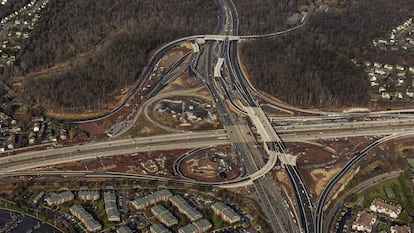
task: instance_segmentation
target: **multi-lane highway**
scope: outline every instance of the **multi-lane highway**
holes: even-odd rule
[[[4,174],[9,172],[18,171],[64,163],[102,157],[134,153],[155,150],[164,150],[182,148],[192,148],[196,146],[224,145],[230,143],[224,130],[217,130],[213,131],[184,133],[150,137],[140,138],[135,138],[120,140],[86,144],[40,151],[22,153],[11,156],[0,157],[0,174]]]
[[[274,232],[293,232],[322,233],[324,228],[323,221],[323,213],[329,193],[337,182],[364,156],[377,145],[402,135],[406,136],[414,134],[414,121],[410,119],[391,119],[378,121],[356,122],[337,122],[314,124],[289,124],[273,127],[272,121],[285,120],[299,121],[295,119],[284,119],[278,118],[270,120],[258,103],[257,97],[287,110],[317,115],[322,115],[324,119],[333,118],[352,117],[354,113],[336,113],[298,108],[275,100],[255,89],[246,78],[239,63],[238,41],[282,35],[301,28],[308,18],[303,18],[301,24],[287,30],[264,35],[238,36],[239,21],[236,8],[231,0],[215,0],[220,7],[217,26],[213,35],[198,35],[181,38],[163,45],[154,54],[142,74],[123,103],[112,111],[99,118],[84,120],[79,122],[94,121],[108,117],[117,112],[127,103],[129,98],[137,94],[161,58],[169,51],[184,42],[191,42],[194,50],[184,55],[167,70],[162,77],[145,95],[146,100],[154,100],[161,90],[174,80],[182,72],[188,68],[199,78],[203,80],[212,97],[225,129],[202,132],[190,132],[151,137],[109,141],[59,148],[38,152],[28,152],[10,156],[0,157],[0,176],[36,174],[74,176],[118,178],[135,178],[157,180],[174,180],[181,182],[205,184],[203,182],[187,179],[176,179],[121,173],[81,171],[66,171],[62,172],[34,171],[35,168],[88,159],[147,151],[202,147],[231,144],[243,162],[245,175],[234,180],[209,184],[224,188],[239,187],[251,185],[256,189],[256,195]],[[360,152],[346,164],[344,168],[332,178],[321,194],[316,205],[316,213],[307,189],[291,155],[287,155],[284,141],[296,141],[367,135],[391,135],[375,142]],[[280,189],[268,174],[278,161],[281,165],[289,178],[296,201],[293,205],[288,205]],[[258,137],[252,132],[253,127],[257,131],[263,144],[263,150],[258,147]],[[319,121],[321,117],[304,117],[305,121],[313,118]],[[202,40],[207,42],[198,44],[197,40]],[[375,114],[389,114],[389,112]]]

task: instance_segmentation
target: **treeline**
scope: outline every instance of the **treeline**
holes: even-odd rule
[[[12,13],[19,10],[22,7],[30,2],[30,0],[8,0],[5,5],[0,4],[0,21],[5,17],[9,16]]]
[[[241,35],[253,35],[264,34],[283,30],[291,26],[288,19],[292,14],[298,12],[302,9],[305,9],[308,4],[308,0],[254,0],[256,1],[248,0],[233,0],[234,3],[237,9],[239,17],[239,30]]]
[[[387,52],[375,48],[371,45],[374,38],[387,35],[390,30],[411,16],[414,11],[414,2],[407,0],[397,0],[392,2],[385,0],[372,0],[368,1],[361,1],[357,4],[337,12],[333,10],[317,12],[311,15],[310,20],[305,27],[288,35],[266,40],[260,40],[243,44],[241,52],[251,78],[255,85],[262,90],[294,105],[325,108],[351,106],[365,106],[369,100],[368,91],[369,83],[363,67],[354,65],[350,59],[362,61],[381,61],[393,64],[399,61],[414,62],[413,54],[402,52]]]
[[[114,97],[121,89],[129,86],[137,79],[140,72],[146,64],[149,52],[164,43],[188,35],[210,33],[215,29],[217,7],[213,1],[194,0],[190,1],[168,0],[138,0],[134,1],[122,0],[108,0],[104,1],[94,0],[71,0],[65,1],[51,0],[40,21],[30,37],[25,43],[16,58],[15,66],[3,71],[3,76],[9,78],[19,76],[24,77],[24,85],[23,94],[27,100],[55,110],[64,109],[102,109],[114,102]],[[26,76],[40,71],[44,71],[37,75]]]

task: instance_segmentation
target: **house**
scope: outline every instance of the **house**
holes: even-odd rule
[[[112,191],[107,191],[105,192],[104,193],[104,200],[105,208],[107,215],[108,221],[114,222],[118,222],[122,219],[120,219],[120,215],[116,204],[116,196],[114,192]]]
[[[372,214],[365,211],[363,212],[358,213],[356,220],[354,221],[352,225],[352,229],[357,231],[370,233],[372,231],[373,227],[373,226],[376,222],[376,216],[373,214]]]
[[[159,202],[168,200],[171,196],[172,198],[172,194],[170,191],[166,190],[161,190],[156,192],[155,192],[147,196],[135,199],[136,200],[131,201],[131,204],[135,209],[140,210],[144,209],[151,205],[155,204]]]
[[[390,94],[387,92],[382,92],[381,94],[382,98],[389,99],[391,98]]]
[[[178,233],[203,233],[208,231],[212,226],[212,225],[208,220],[204,219],[201,219],[189,224],[185,226],[178,229]]]
[[[371,211],[382,214],[386,215],[392,218],[396,218],[401,214],[402,208],[400,204],[394,205],[390,204],[378,198],[377,198],[373,200],[369,208],[370,208]]]
[[[375,74],[384,75],[388,73],[381,69],[375,69],[374,72]]]
[[[388,41],[380,39],[379,41],[378,39],[378,43],[381,44],[388,44]]]
[[[69,209],[72,215],[79,219],[85,226],[88,231],[91,232],[96,232],[101,230],[102,228],[101,224],[93,218],[91,214],[86,211],[83,207],[79,205],[74,205],[76,206],[73,206]]]
[[[195,209],[190,206],[182,197],[178,195],[174,195],[174,196],[170,198],[172,205],[176,207],[180,213],[182,213],[187,216],[188,219],[192,222],[200,219],[203,217],[201,213]]]
[[[74,194],[70,191],[64,191],[64,192],[57,194],[51,196],[45,199],[48,205],[52,206],[53,205],[59,205],[72,200],[74,199]]]
[[[414,92],[410,91],[407,89],[406,90],[406,95],[411,98],[413,98],[414,96]]]
[[[400,65],[396,65],[396,70],[403,71],[404,71],[404,67]]]
[[[80,200],[87,201],[94,201],[99,199],[100,198],[100,194],[99,191],[95,190],[88,190],[88,189],[83,187],[78,193],[78,197]]]
[[[116,233],[132,233],[132,231],[129,227],[125,226],[123,226],[119,227],[116,231]]]
[[[410,233],[412,232],[410,227],[408,226],[392,226],[390,229],[391,233]]]
[[[33,205],[38,205],[42,198],[44,197],[45,193],[46,192],[41,191],[34,199],[33,201]]]
[[[161,205],[157,205],[151,208],[151,213],[156,217],[158,221],[162,223],[168,227],[178,224],[178,219],[167,209]]]
[[[374,75],[370,75],[370,81],[372,82],[373,81],[377,81],[378,80],[376,76],[373,74]]]
[[[383,67],[381,66],[383,65],[377,62],[374,62],[374,67],[379,68]]]
[[[153,224],[152,226],[151,224],[150,231],[152,233],[171,233],[171,231],[170,231],[161,224]]]
[[[371,87],[377,86],[380,84],[378,82],[372,81],[371,83]]]
[[[15,148],[15,144],[16,138],[15,134],[12,134],[8,137],[7,142],[7,148],[11,150]]]
[[[67,138],[67,133],[66,129],[62,129],[64,128],[60,129],[59,134],[59,138],[62,140],[66,140]]]
[[[394,67],[392,65],[386,64],[385,63],[384,68],[388,70],[392,70]]]
[[[398,78],[397,81],[398,82],[397,85],[402,85],[404,83],[404,79]]]
[[[34,132],[30,132],[28,138],[29,136],[29,144],[31,145],[35,143],[36,136]]]
[[[40,123],[39,122],[35,122],[33,128],[33,132],[39,132],[40,130]]]
[[[225,221],[230,223],[231,224],[238,222],[241,219],[239,215],[231,208],[221,202],[217,202],[212,205],[211,206],[212,209],[214,213],[218,215]]]

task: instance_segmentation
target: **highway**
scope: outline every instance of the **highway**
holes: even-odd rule
[[[228,69],[229,60],[227,54],[229,49],[231,38],[225,38],[222,42],[216,41],[211,41],[207,42],[206,48],[203,50],[205,54],[201,56],[205,59],[204,72],[197,72],[205,74],[201,78],[203,79],[215,102],[219,115],[228,134],[231,142],[234,147],[236,152],[244,162],[245,169],[248,175],[249,179],[224,185],[218,186],[224,188],[240,187],[253,184],[257,191],[256,193],[261,203],[274,232],[297,232],[295,224],[290,215],[283,214],[284,211],[290,211],[283,203],[287,203],[281,198],[280,191],[274,184],[270,187],[265,187],[269,184],[263,176],[268,172],[270,166],[263,168],[267,169],[265,174],[262,169],[264,165],[261,152],[255,147],[256,143],[253,134],[246,134],[251,131],[246,121],[233,112],[228,104],[233,105],[232,109],[238,109],[238,106],[232,101],[227,101],[227,97],[238,95],[239,92],[233,93],[228,92],[224,81],[219,73],[220,68],[216,68],[216,71],[214,75],[212,60],[221,61],[225,58],[224,63]],[[227,11],[226,16],[231,18],[225,20],[228,30],[222,33],[237,35],[238,21],[234,7],[231,1],[223,0],[222,3],[225,4],[224,10]],[[232,80],[238,80],[233,70]],[[220,47],[224,49],[217,49],[213,52],[214,48]],[[239,90],[242,90],[240,85],[238,85]],[[269,188],[273,194],[269,194]],[[217,78],[221,79],[217,83]],[[275,200],[275,196],[280,199]],[[244,110],[239,108],[240,112]],[[289,228],[294,229],[288,231]]]
[[[219,6],[218,23],[212,35],[195,35],[174,40],[160,47],[152,56],[123,103],[110,112],[97,118],[75,121],[79,123],[90,122],[104,119],[120,111],[132,96],[136,95],[150,75],[159,60],[169,51],[184,42],[194,43],[198,38],[207,41],[204,45],[196,45],[193,51],[184,55],[167,70],[163,76],[145,95],[145,100],[153,101],[160,91],[174,80],[182,72],[189,68],[198,78],[202,79],[212,96],[225,130],[180,133],[151,137],[97,142],[36,152],[27,152],[11,156],[0,157],[0,176],[31,175],[37,174],[71,176],[147,179],[164,181],[171,180],[196,184],[209,184],[224,188],[242,187],[251,185],[255,187],[257,197],[274,232],[290,232],[323,233],[323,213],[329,193],[337,182],[367,153],[381,143],[400,137],[414,134],[414,121],[410,119],[392,119],[377,121],[355,122],[338,122],[314,124],[291,124],[273,127],[273,121],[286,120],[281,118],[269,119],[255,98],[260,98],[279,107],[293,111],[322,116],[302,117],[306,120],[315,119],[349,118],[355,116],[355,113],[338,113],[304,109],[280,102],[255,89],[247,79],[241,69],[238,48],[239,41],[283,35],[298,29],[308,21],[306,16],[298,26],[283,31],[262,35],[238,36],[239,21],[236,8],[231,0],[215,0]],[[219,183],[206,183],[184,178],[176,179],[121,173],[81,171],[76,172],[68,171],[60,172],[35,171],[36,168],[77,161],[140,152],[206,147],[231,144],[244,163],[245,176],[233,180]],[[391,135],[375,142],[360,152],[346,164],[344,168],[330,180],[318,199],[315,212],[306,187],[292,157],[286,153],[285,142],[357,136],[376,136],[379,135]],[[279,161],[290,180],[297,204],[293,206],[287,205],[280,189],[268,174]],[[380,116],[384,114],[413,113],[413,110],[400,110],[368,113],[367,115]],[[254,127],[262,138],[263,150],[257,147],[258,141],[253,132]],[[177,175],[181,175],[177,169]]]
[[[337,138],[343,138],[345,139],[349,137],[364,137],[383,136],[387,136],[387,135],[403,133],[414,130],[414,128],[391,128],[387,129],[387,128],[383,129],[379,128],[374,129],[352,130],[344,130],[333,132],[335,131],[327,132],[312,132],[300,134],[296,133],[281,134],[281,138],[285,141],[293,142],[298,141],[302,141],[321,140],[326,139],[324,140],[329,140]]]
[[[328,123],[328,122],[312,124],[311,123],[305,124],[294,124],[282,126],[275,126],[275,130],[276,130],[280,133],[290,133],[297,132],[295,133],[318,131],[335,131],[368,129],[379,128],[410,128],[414,127],[414,119],[410,118],[406,119],[405,117],[401,119],[383,119],[363,121],[347,122],[336,122]]]
[[[157,150],[164,150],[182,148],[192,148],[196,146],[224,145],[230,143],[224,130],[216,130],[212,131],[183,133],[149,137],[141,138],[135,138],[95,143],[91,143],[47,150],[43,151],[27,152],[10,156],[0,157],[0,174],[4,174],[8,172],[29,169],[63,163],[77,161],[99,157],[110,156]]]

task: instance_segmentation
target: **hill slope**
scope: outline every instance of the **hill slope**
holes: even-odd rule
[[[242,57],[252,80],[256,87],[291,104],[308,107],[329,108],[352,106],[366,106],[369,100],[368,89],[369,85],[368,77],[363,68],[352,63],[351,59],[363,61],[375,61],[393,64],[414,64],[414,55],[407,51],[383,51],[372,47],[372,40],[388,33],[391,29],[411,16],[414,11],[414,2],[409,0],[398,0],[394,1],[380,0],[370,0],[368,1],[360,1],[352,5],[337,9],[321,10],[311,15],[308,23],[299,30],[284,36],[266,40],[259,40],[242,45]]]
[[[106,109],[112,108],[116,103],[115,97],[119,95],[122,89],[126,89],[137,79],[138,75],[147,62],[148,52],[164,43],[183,36],[202,33],[211,33],[214,29],[216,21],[216,7],[213,1],[194,0],[190,1],[168,0],[137,0],[133,1],[123,0],[69,0],[65,1],[51,0],[30,38],[26,41],[17,57],[14,67],[4,70],[1,76],[5,77],[6,82],[15,87],[28,101],[56,111],[72,111]]]

